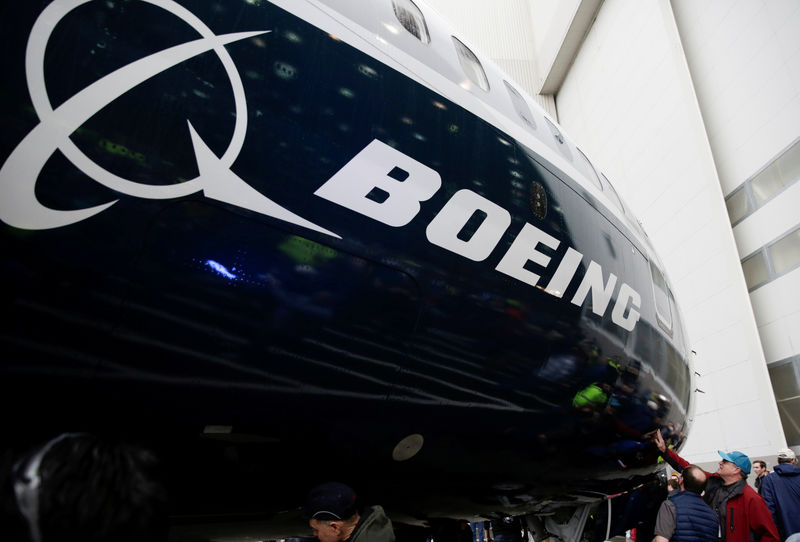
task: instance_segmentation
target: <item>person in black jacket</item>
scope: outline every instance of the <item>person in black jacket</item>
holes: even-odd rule
[[[754,486],[757,492],[761,495],[761,489],[764,478],[766,475],[771,474],[767,468],[767,464],[762,460],[754,460],[752,463],[753,472],[755,473],[756,477],[754,481]]]
[[[662,503],[656,522],[654,542],[716,542],[719,531],[718,520],[716,514],[703,500],[701,495],[707,484],[707,475],[702,469],[694,465],[690,465],[684,469],[682,474],[679,478],[680,486],[680,491],[671,493],[668,499]]]

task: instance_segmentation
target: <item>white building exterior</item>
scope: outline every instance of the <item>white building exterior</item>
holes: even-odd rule
[[[568,134],[608,177],[639,218],[662,259],[684,317],[698,372],[693,428],[682,454],[694,463],[718,462],[717,450],[739,450],[773,464],[776,450],[788,443],[800,452],[800,189],[800,144],[792,148],[800,139],[800,3],[796,0],[513,0],[428,0],[428,4],[450,21],[476,49],[492,59],[560,121]]]

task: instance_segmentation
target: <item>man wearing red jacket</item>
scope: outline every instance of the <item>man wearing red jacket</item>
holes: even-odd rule
[[[751,532],[756,542],[780,542],[778,532],[771,515],[763,499],[747,484],[746,479],[751,469],[751,462],[745,454],[737,451],[726,453],[719,451],[722,460],[716,473],[707,473],[709,477],[704,495],[704,499],[715,512],[720,522],[720,541],[725,542],[751,542]],[[676,470],[681,471],[690,464],[673,450],[667,448],[660,431],[656,431],[652,440],[666,461]]]

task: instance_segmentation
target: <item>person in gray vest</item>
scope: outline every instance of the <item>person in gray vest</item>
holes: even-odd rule
[[[680,491],[671,493],[660,507],[656,521],[654,542],[716,542],[719,532],[719,526],[717,516],[711,508],[706,504],[701,495],[707,484],[707,474],[700,468],[693,464],[684,469],[679,479],[680,483]]]

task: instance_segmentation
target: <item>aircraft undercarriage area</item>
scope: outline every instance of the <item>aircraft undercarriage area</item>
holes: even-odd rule
[[[393,522],[394,534],[398,542],[479,542],[484,541],[507,542],[594,542],[629,536],[632,529],[640,536],[652,536],[657,509],[666,496],[665,481],[662,477],[633,492],[593,501],[588,500],[538,513],[523,514],[516,516],[493,514],[480,518],[459,519],[447,518],[430,518],[404,523],[402,516]],[[223,523],[191,524],[176,524],[171,531],[170,541],[177,542],[205,539],[235,539],[246,535],[242,533],[260,533],[257,537],[265,540],[269,539],[314,540],[301,528],[296,536],[283,535],[279,538],[269,534],[277,532],[287,533],[297,526],[296,517],[287,516],[247,522],[237,526]]]

